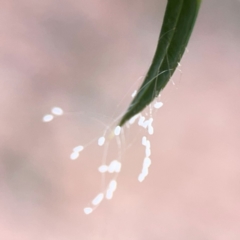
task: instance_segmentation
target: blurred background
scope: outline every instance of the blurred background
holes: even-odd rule
[[[138,87],[151,62],[155,49],[167,0],[120,0],[108,1],[90,0],[17,0],[1,0],[0,16],[0,163],[0,240],[94,240],[103,239],[160,240],[236,240],[240,239],[240,99],[239,91],[240,51],[240,1],[213,0],[203,1],[199,16],[186,53],[181,62],[181,72],[177,71],[173,78],[175,85],[170,82],[161,97],[164,105],[154,116],[154,134],[151,138],[152,149],[150,173],[144,182],[139,183],[137,177],[141,170],[144,155],[139,127],[126,129],[126,144],[129,148],[125,155],[121,174],[118,179],[118,187],[111,201],[105,200],[91,215],[84,215],[83,210],[100,190],[101,174],[97,171],[103,152],[95,143],[86,149],[78,160],[70,161],[69,156],[74,146],[85,143],[101,135],[105,127],[100,122],[110,126],[118,115],[122,114],[130,102],[132,91]],[[54,106],[60,106],[67,113],[49,123],[43,123],[42,118]],[[117,150],[110,147],[107,154],[114,156]],[[136,137],[135,143],[131,144],[131,139]]]

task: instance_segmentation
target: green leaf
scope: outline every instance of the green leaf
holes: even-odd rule
[[[190,37],[196,20],[201,2],[201,0],[168,0],[162,27],[160,34],[156,51],[152,63],[144,80],[136,95],[132,101],[128,109],[120,121],[119,126],[121,126],[132,117],[140,112],[158,96],[160,92],[166,85],[170,79],[177,67],[187,46]]]

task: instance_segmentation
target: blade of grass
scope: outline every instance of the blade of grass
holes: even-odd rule
[[[122,118],[119,124],[121,126],[132,117],[141,111],[157,97],[159,93],[166,85],[170,79],[178,65],[186,48],[194,26],[198,13],[201,2],[201,0],[168,0],[168,1],[162,26],[156,51],[152,63],[146,76],[134,99],[132,101],[127,111]]]

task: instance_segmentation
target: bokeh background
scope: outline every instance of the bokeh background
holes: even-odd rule
[[[210,0],[204,1],[186,53],[181,63],[181,72],[177,71],[173,78],[174,84],[170,83],[161,96],[164,106],[154,116],[154,134],[151,138],[152,150],[152,164],[149,175],[143,183],[136,181],[141,169],[144,151],[140,143],[142,134],[137,127],[125,130],[128,149],[125,155],[122,171],[118,179],[118,188],[112,200],[103,202],[92,214],[86,216],[82,211],[100,190],[101,177],[97,169],[101,161],[102,151],[95,143],[86,149],[78,160],[70,161],[69,155],[74,146],[85,143],[101,135],[105,127],[100,122],[110,126],[116,117],[124,112],[130,101],[131,92],[139,85],[150,64],[154,53],[166,3],[162,0],[116,0],[112,1],[86,0],[2,0],[0,12],[0,188],[0,240],[94,240],[103,239],[160,240],[236,240],[240,239],[240,83],[239,79],[240,63],[240,0]],[[42,123],[42,117],[54,106],[61,106],[67,113],[47,124]],[[108,149],[109,156],[116,154],[116,147]]]

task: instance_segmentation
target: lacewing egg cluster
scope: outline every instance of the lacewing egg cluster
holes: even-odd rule
[[[94,210],[104,199],[104,198],[109,200],[112,199],[114,192],[116,191],[117,185],[116,177],[120,172],[122,168],[122,164],[120,156],[107,164],[107,152],[106,155],[103,159],[103,163],[98,167],[98,171],[102,174],[113,174],[114,176],[109,182],[103,191],[96,195],[93,199],[89,204],[89,206],[84,208],[83,211],[86,215],[91,214]],[[137,125],[146,130],[149,135],[151,135],[154,133],[152,112],[152,107],[150,107],[150,114],[145,114],[140,113],[131,118],[127,123],[127,128],[137,122]],[[141,182],[145,179],[149,172],[149,168],[152,162],[150,158],[151,154],[151,147],[150,140],[146,136],[142,136],[141,143],[145,148],[145,155],[143,159],[142,170],[138,177],[138,181]],[[121,147],[121,135],[123,134],[122,127],[117,126],[112,131],[113,137],[111,134],[107,135],[107,131],[105,130],[104,134],[96,140],[98,146],[103,147],[106,151],[106,148],[111,141],[115,138],[119,148]],[[63,115],[63,110],[59,107],[53,107],[51,110],[51,114],[47,114],[43,116],[42,121],[47,123],[52,121],[56,117]],[[75,160],[79,158],[80,154],[89,144],[87,145],[81,145],[75,146],[70,154],[70,159]],[[156,109],[163,107],[163,103],[156,101],[152,106]],[[135,90],[131,96],[133,97],[136,95],[137,91]],[[104,144],[107,142],[108,144]]]

